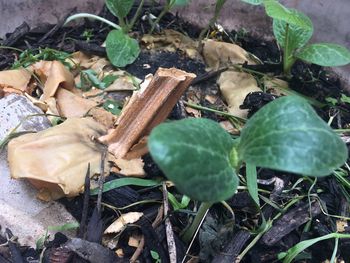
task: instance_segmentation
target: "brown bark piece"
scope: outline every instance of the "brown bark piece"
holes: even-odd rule
[[[176,103],[195,77],[195,74],[185,72],[181,70],[173,68],[169,69],[159,68],[149,85],[144,89],[134,93],[132,99],[124,109],[118,121],[118,126],[106,135],[99,138],[100,141],[108,145],[108,150],[115,155],[116,158],[123,158],[132,146],[138,142],[140,138],[146,135],[157,125],[164,121],[167,117]]]

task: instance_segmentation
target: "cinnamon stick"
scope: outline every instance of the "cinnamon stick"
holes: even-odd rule
[[[121,115],[118,120],[118,126],[106,135],[99,138],[101,142],[108,145],[109,152],[113,153],[116,158],[122,158],[127,154],[131,147],[135,144],[144,136],[148,134],[156,126],[165,120],[181,96],[197,75],[174,68],[169,69],[159,68],[148,86],[143,90],[135,92],[128,104],[123,110]]]

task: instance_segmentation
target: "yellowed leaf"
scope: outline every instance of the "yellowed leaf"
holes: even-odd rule
[[[104,232],[104,234],[118,233],[122,231],[124,227],[128,224],[131,224],[137,222],[143,215],[143,213],[141,212],[129,212],[125,214],[123,214],[107,228]]]
[[[240,105],[242,105],[245,98],[249,93],[262,90],[258,86],[256,81],[253,76],[247,73],[242,72],[238,72],[229,70],[222,73],[221,74],[217,82],[220,87],[221,92],[228,105],[228,112],[233,115],[242,118],[246,118],[249,110],[244,110],[240,109]]]
[[[158,35],[151,35],[147,34],[142,37],[141,41],[147,49],[164,50],[170,52],[175,52],[176,50],[180,50],[186,53],[188,57],[193,58],[202,58],[197,50],[198,48],[198,43],[189,37],[177,31],[171,29],[167,29],[163,30],[162,34]]]
[[[253,65],[257,64],[256,61],[251,58],[250,54],[238,45],[229,43],[216,41],[209,39],[204,41],[202,54],[207,65],[211,70],[217,70],[221,67],[229,66],[235,64],[242,64],[246,62],[249,64]]]
[[[232,134],[237,135],[239,134],[239,130],[233,126],[231,122],[229,121],[222,121],[219,123],[221,127],[225,129],[228,133]]]
[[[264,82],[265,89],[270,93],[279,96],[283,96],[288,94],[284,92],[284,90],[288,90],[289,88],[288,82],[285,81],[277,78],[270,79],[269,77],[269,79],[265,79]]]
[[[16,69],[14,70],[10,70],[0,71],[0,90],[3,90],[4,93],[13,93],[22,94],[26,92],[27,92],[28,86],[32,76],[32,72],[30,70],[26,69]]]
[[[66,89],[70,91],[74,92],[75,89],[74,78],[70,71],[67,69],[65,67],[61,62],[57,61],[40,61],[32,65],[32,67],[37,75],[38,74],[40,78],[44,84],[43,99],[45,102],[49,97],[54,97],[59,87]]]
[[[143,168],[144,167],[144,163],[142,159],[140,158],[128,160],[119,158],[115,160],[115,164],[120,168],[120,173],[126,176],[140,177],[144,177],[147,175],[146,174]]]
[[[139,245],[142,238],[142,236],[138,235],[133,235],[129,237],[128,244],[131,247],[135,247],[136,249]]]
[[[84,181],[88,165],[90,162],[91,175],[98,174],[100,169],[102,146],[94,140],[106,132],[103,126],[91,119],[87,118],[71,118],[61,124],[40,132],[31,134],[26,134],[11,140],[8,146],[8,159],[12,177],[16,179],[29,179],[31,183],[39,189],[44,199],[57,199],[64,196],[72,197],[78,195],[83,189]],[[106,167],[108,167],[107,160]]]

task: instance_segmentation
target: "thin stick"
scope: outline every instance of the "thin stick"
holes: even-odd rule
[[[171,223],[169,217],[167,217],[168,212],[169,208],[168,201],[167,188],[165,183],[163,183],[163,198],[164,212],[165,222],[166,236],[168,248],[169,253],[170,263],[176,263],[177,261],[176,246],[173,231]]]

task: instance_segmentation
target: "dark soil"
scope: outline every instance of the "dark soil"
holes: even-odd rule
[[[247,192],[241,191],[227,201],[235,213],[235,220],[221,204],[213,205],[189,254],[200,257],[200,262],[234,262],[238,256],[255,237],[253,231],[258,229],[261,219],[259,212]],[[314,201],[310,203],[305,198],[290,207],[274,222],[272,226],[243,258],[241,262],[278,262],[277,255],[303,240],[321,236],[336,231],[336,218],[325,215],[322,211],[319,202]],[[151,256],[151,251],[157,252],[162,262],[169,262],[163,221],[154,229],[151,224],[156,218],[162,197],[162,193],[159,187],[144,188],[124,186],[104,193],[102,202],[121,209],[142,200],[158,200],[147,204],[141,204],[120,210],[123,213],[130,211],[141,211],[145,215],[135,225],[127,228],[119,238],[118,247],[123,249],[125,260],[118,259],[127,262],[136,249],[128,246],[128,237],[134,233],[143,234],[145,238],[145,247],[139,258],[140,262],[154,262]],[[49,48],[69,52],[80,50],[90,54],[105,55],[105,50],[101,46],[109,30],[104,24],[85,20],[85,24],[74,28],[44,25],[40,28],[30,29],[25,23],[1,42],[2,44],[37,53],[39,48]],[[292,69],[293,76],[289,83],[292,89],[326,104],[323,108],[316,109],[326,122],[332,114],[337,113],[337,120],[331,124],[336,128],[344,128],[350,121],[350,106],[338,100],[344,92],[337,77],[320,67],[299,62]],[[146,75],[154,72],[160,67],[175,67],[199,75],[195,88],[206,94],[210,90],[218,93],[214,76],[210,78],[202,62],[189,59],[180,52],[172,53],[143,51],[135,63],[125,68],[128,72],[142,79]],[[90,242],[86,245],[82,245],[82,250],[93,244],[99,245],[91,247],[89,253],[95,254],[106,251],[99,246],[102,230],[116,219],[113,211],[108,208],[103,208],[100,214],[95,208],[97,198],[93,197],[87,203],[82,196],[72,200],[62,199],[61,201],[76,218],[83,223],[78,236]],[[257,175],[263,183],[258,186],[272,193],[264,195],[265,199],[277,205],[272,206],[261,200],[263,205],[262,213],[266,219],[272,218],[280,212],[276,207],[283,207],[294,198],[308,192],[311,185],[310,181],[305,180],[292,189],[292,185],[301,177],[262,168]],[[281,75],[280,51],[275,43],[254,38],[246,34],[231,32],[229,37],[265,62],[265,66],[245,67],[264,73]],[[320,178],[310,193],[318,194],[323,210],[330,214],[350,217],[349,195],[334,177]],[[87,262],[62,246],[68,239],[59,232],[47,246],[43,262]],[[184,257],[187,249],[179,237],[179,233],[187,226],[191,211],[196,204],[192,202],[187,209],[171,212],[169,216],[175,231],[178,262]],[[32,249],[20,247],[10,241],[9,246],[0,246],[0,262],[28,262],[28,255],[38,258],[40,254]],[[306,251],[304,262],[321,262],[331,257],[334,246],[334,239],[317,243]],[[194,37],[198,37],[200,30],[185,23],[175,16],[168,14],[162,21],[161,28],[173,28]],[[248,95],[242,107],[249,109],[251,115],[266,104],[275,99],[275,95],[259,92]],[[0,49],[0,69],[9,69],[18,57],[19,53],[12,50]],[[164,175],[147,154],[144,158],[147,178],[156,178]],[[350,263],[350,240],[339,240],[337,256]],[[186,117],[183,103],[178,103],[171,114],[170,119],[180,119]],[[134,35],[141,35],[150,27],[145,21],[135,27],[140,29]],[[217,120],[224,119],[213,113],[203,112],[203,116]],[[94,35],[88,43],[83,35],[87,28]],[[114,22],[115,18],[105,10],[100,14]],[[107,263],[116,259],[107,252],[103,254]],[[337,99],[338,103],[334,106],[325,101],[329,97]],[[122,176],[117,174],[113,174],[105,179],[111,180]],[[160,12],[157,7],[152,11],[150,6],[144,11]],[[201,98],[201,105],[208,106],[205,100]],[[0,245],[7,240],[0,236]],[[89,220],[85,221],[83,213],[87,213]],[[146,70],[144,64],[151,65]],[[228,36],[221,36],[225,41]],[[345,232],[350,233],[348,227]]]

